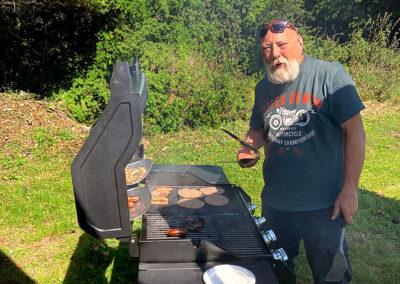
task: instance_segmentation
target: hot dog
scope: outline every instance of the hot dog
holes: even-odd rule
[[[136,195],[131,195],[133,196],[128,196],[128,202],[132,202],[135,203],[139,201],[139,197]]]
[[[179,237],[183,238],[187,236],[188,232],[186,229],[182,228],[172,228],[167,231],[166,234],[169,237]]]

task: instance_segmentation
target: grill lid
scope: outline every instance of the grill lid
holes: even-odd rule
[[[140,70],[137,62],[130,67],[127,62],[118,62],[114,69],[110,84],[111,95],[109,103],[92,129],[87,139],[72,163],[72,177],[78,221],[82,229],[94,236],[100,238],[129,238],[132,234],[128,207],[127,188],[125,176],[125,168],[128,163],[141,157],[136,154],[142,152],[142,148],[139,144],[142,136],[142,115],[146,98],[146,87],[145,76]]]

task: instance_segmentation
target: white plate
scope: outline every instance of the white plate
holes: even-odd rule
[[[256,279],[253,273],[249,270],[243,267],[236,265],[224,264],[209,268],[203,275],[203,279],[206,284],[256,284]]]

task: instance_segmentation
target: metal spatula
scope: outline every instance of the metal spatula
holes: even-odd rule
[[[333,261],[332,266],[325,279],[326,282],[336,282],[341,280],[347,268],[347,262],[344,254],[343,247],[344,238],[345,232],[345,228],[343,225],[341,232],[339,246],[335,254]]]

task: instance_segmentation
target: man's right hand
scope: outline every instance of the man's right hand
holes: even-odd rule
[[[240,166],[240,167],[245,168],[252,167],[257,163],[260,158],[260,157],[259,153],[256,154],[255,152],[250,149],[246,147],[241,147],[238,152],[237,155],[237,161]]]

